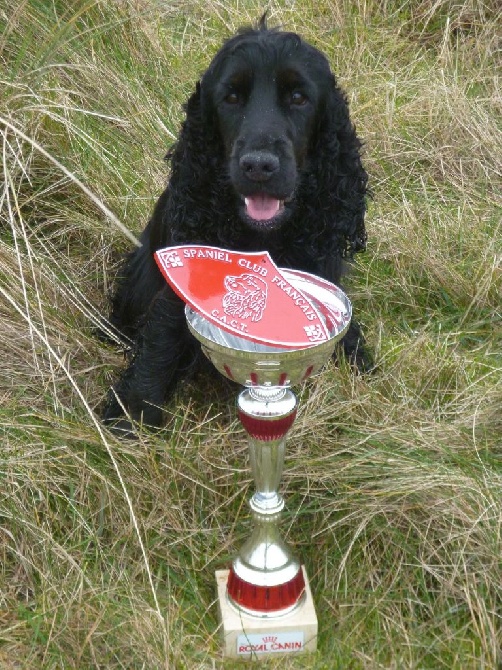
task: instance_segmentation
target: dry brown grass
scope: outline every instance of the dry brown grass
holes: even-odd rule
[[[254,21],[263,8],[256,2],[149,2],[48,4],[34,0],[13,8],[0,5],[1,159],[3,182],[0,192],[0,429],[2,440],[0,491],[0,666],[7,668],[232,668],[221,660],[212,571],[226,565],[250,530],[246,501],[251,486],[244,437],[235,420],[230,391],[212,381],[185,384],[167,409],[167,428],[155,436],[144,432],[136,443],[123,443],[102,429],[95,413],[123,362],[122,354],[95,337],[118,256],[129,244],[113,217],[138,234],[165,179],[162,155],[177,131],[184,99],[223,38],[243,23]],[[271,21],[299,31],[328,53],[349,96],[359,132],[366,139],[366,159],[375,196],[367,218],[371,244],[350,278],[350,290],[378,362],[378,372],[369,378],[354,377],[347,368],[330,366],[300,390],[300,414],[289,442],[284,483],[288,509],[283,528],[307,564],[320,617],[319,651],[313,659],[267,662],[267,667],[458,669],[496,668],[500,661],[502,361],[500,187],[501,165],[498,8],[495,2],[306,1],[270,4]]]

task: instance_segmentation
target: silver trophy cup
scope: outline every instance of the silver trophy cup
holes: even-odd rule
[[[221,373],[245,387],[238,397],[237,404],[239,418],[248,435],[250,461],[256,490],[249,501],[254,521],[253,532],[232,563],[227,584],[227,599],[237,611],[256,617],[279,617],[293,612],[302,602],[305,590],[305,581],[301,565],[281,536],[278,524],[285,502],[279,490],[284,461],[285,439],[295,419],[297,408],[297,399],[290,387],[300,383],[320,370],[334,350],[335,343],[344,335],[350,323],[351,306],[347,297],[338,287],[312,275],[290,270],[281,270],[284,277],[291,285],[306,294],[324,317],[329,331],[329,339],[303,349],[289,349],[261,344],[233,335],[217,326],[187,306],[186,317],[190,331],[200,341],[203,351]]]

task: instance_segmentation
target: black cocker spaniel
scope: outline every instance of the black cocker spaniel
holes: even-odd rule
[[[338,284],[344,271],[344,260],[365,249],[366,235],[364,223],[368,179],[360,158],[361,143],[350,120],[347,102],[323,54],[293,33],[268,28],[264,17],[255,30],[247,27],[226,42],[218,52],[186,104],[186,117],[178,140],[166,156],[171,169],[170,181],[156,204],[152,217],[140,238],[142,246],[131,253],[124,264],[113,300],[111,323],[135,343],[131,362],[110,394],[103,417],[126,431],[131,427],[123,410],[134,420],[153,426],[162,425],[162,407],[182,376],[195,369],[202,356],[199,345],[186,329],[184,305],[162,278],[152,255],[157,249],[171,245],[202,244],[243,251],[268,251],[279,267],[301,269]],[[342,342],[345,355],[361,370],[371,365],[358,325],[354,320]]]

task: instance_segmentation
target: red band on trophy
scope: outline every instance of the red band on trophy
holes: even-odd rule
[[[229,574],[228,583],[228,594],[237,605],[257,613],[267,613],[278,612],[297,603],[305,590],[305,582],[302,570],[300,569],[294,578],[288,582],[279,584],[275,586],[262,586],[249,583],[243,580],[231,569]]]
[[[287,434],[293,424],[296,417],[297,410],[296,409],[288,415],[272,419],[263,417],[257,417],[246,413],[239,409],[238,415],[242,425],[250,436],[261,441],[269,441],[281,439]]]
[[[329,328],[341,318],[336,306],[324,303],[321,309],[311,300],[307,291],[293,286],[272,260],[268,252],[246,253],[231,251],[209,246],[186,245],[162,249],[155,253],[155,259],[164,277],[178,295],[197,312],[222,329],[242,338],[268,345],[291,349],[306,348],[330,340]],[[320,285],[316,286],[316,290],[322,290],[322,281]]]

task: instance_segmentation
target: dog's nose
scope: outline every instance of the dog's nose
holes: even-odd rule
[[[269,152],[261,151],[255,151],[244,154],[240,159],[239,164],[241,169],[250,180],[261,182],[269,180],[275,172],[279,170],[280,165],[278,157]]]

